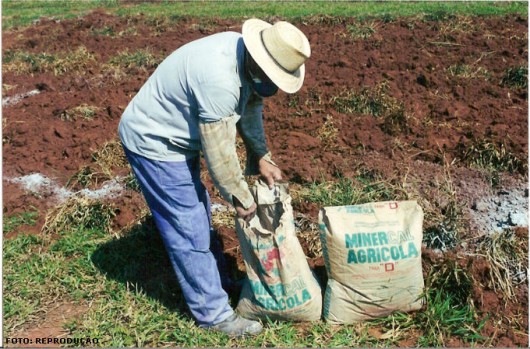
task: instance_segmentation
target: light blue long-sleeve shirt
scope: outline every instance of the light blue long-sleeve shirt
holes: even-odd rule
[[[234,117],[238,120],[243,117],[258,123],[262,134],[262,99],[250,98],[252,91],[249,81],[245,78],[244,67],[244,59],[245,49],[242,34],[234,32],[222,32],[191,42],[181,47],[170,55],[161,63],[125,109],[119,125],[119,134],[123,143],[130,151],[154,160],[165,161],[181,161],[199,154],[201,148],[199,130],[199,122],[214,122],[226,117]],[[252,105],[247,106],[250,99]]]

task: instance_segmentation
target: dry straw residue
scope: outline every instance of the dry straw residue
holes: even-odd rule
[[[96,116],[96,113],[103,109],[100,107],[90,105],[83,103],[81,105],[67,109],[61,113],[61,119],[67,121],[74,121],[78,119],[91,120]]]
[[[338,148],[338,136],[339,132],[337,127],[335,126],[335,122],[332,116],[328,115],[324,123],[317,131],[317,138],[322,142],[323,150],[334,150]]]
[[[496,292],[500,292],[508,298],[513,299],[516,295],[514,288],[527,280],[528,261],[526,244],[529,242],[516,236],[514,230],[506,230],[502,232],[496,232],[485,236],[480,242],[478,246],[478,255],[483,256],[486,260],[490,267],[488,272],[489,276],[489,282],[488,287],[493,288]]]
[[[46,215],[46,219],[41,232],[48,234],[57,234],[78,229],[101,229],[108,232],[112,232],[111,225],[112,221],[115,215],[115,208],[108,204],[105,204],[98,200],[77,196],[73,196],[62,204],[54,208]]]
[[[66,52],[60,52],[56,54],[43,53],[33,54],[21,51],[7,51],[4,55],[3,72],[13,72],[16,74],[28,74],[48,72],[52,72],[56,75],[62,75],[66,73],[84,73],[89,65],[95,61],[95,56],[91,53],[83,46],[79,46],[77,49]]]
[[[112,177],[112,167],[127,167],[128,163],[121,142],[117,139],[115,139],[105,143],[102,147],[93,154],[93,159],[101,168],[104,173]]]
[[[311,221],[310,217],[301,213],[295,213],[295,225],[297,233],[297,237],[304,242],[303,246],[307,246],[307,254],[309,258],[315,258],[322,257],[322,246],[320,236],[320,232],[317,224]]]

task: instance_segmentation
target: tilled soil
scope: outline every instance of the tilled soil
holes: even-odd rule
[[[374,20],[375,33],[367,38],[353,38],[350,29],[361,21],[323,17],[308,18],[295,23],[307,35],[312,48],[303,89],[295,95],[280,93],[266,101],[264,120],[269,147],[287,182],[301,186],[317,181],[354,177],[361,173],[370,173],[384,179],[392,178],[408,185],[425,197],[424,205],[432,204],[441,187],[449,186],[462,208],[463,219],[462,242],[451,253],[470,269],[483,287],[475,292],[476,304],[481,314],[491,313],[483,332],[493,346],[528,346],[528,299],[526,282],[517,287],[517,299],[507,300],[486,286],[487,266],[469,253],[476,238],[498,229],[515,228],[521,239],[527,239],[528,186],[526,173],[528,152],[527,87],[512,87],[502,81],[508,68],[528,66],[527,19],[512,15],[504,17],[448,17],[443,20],[395,19],[390,21]],[[16,52],[58,54],[84,47],[93,58],[84,65],[57,75],[52,71],[19,74],[13,71],[3,72],[3,217],[36,209],[39,213],[37,226],[25,226],[5,238],[21,233],[39,233],[47,211],[60,202],[60,191],[81,168],[94,165],[93,154],[109,142],[117,139],[117,125],[124,108],[154,69],[156,65],[126,67],[120,75],[107,67],[111,58],[124,51],[147,50],[160,59],[191,40],[221,31],[240,31],[242,21],[182,19],[174,23],[155,22],[144,16],[116,17],[97,10],[86,17],[68,20],[43,19],[27,28],[3,31],[3,53]],[[378,90],[406,116],[402,119],[390,119],[341,108],[338,103],[349,93]],[[465,152],[478,144],[492,144],[522,163],[511,172],[501,172],[493,185],[491,173],[469,163]],[[134,190],[125,189],[109,199],[119,210],[113,227],[118,230],[138,220],[145,207],[142,197]],[[234,228],[219,225],[226,251],[236,267],[243,271]],[[54,186],[34,191],[20,180],[32,174],[40,174],[53,181]],[[315,225],[319,206],[313,202],[296,201],[294,209]],[[98,107],[93,119],[65,118],[67,110],[84,104]],[[309,254],[308,240],[300,239],[312,267],[322,268],[322,256]],[[425,269],[441,252],[424,247]],[[113,175],[122,177],[128,174],[127,166],[114,166]],[[216,193],[206,174],[204,180],[211,193]],[[513,326],[514,317],[520,320],[520,326]],[[455,339],[454,346],[467,345]],[[221,203],[219,197],[214,195],[214,202]]]

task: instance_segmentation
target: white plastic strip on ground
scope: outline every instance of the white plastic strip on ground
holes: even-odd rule
[[[9,97],[4,97],[2,100],[2,106],[5,107],[16,104],[22,100],[23,99],[40,93],[40,91],[36,89],[30,91],[13,96]]]
[[[124,189],[123,185],[119,182],[119,178],[113,179],[107,182],[100,188],[95,190],[85,189],[78,192],[73,192],[63,187],[61,187],[54,181],[39,173],[35,173],[25,176],[9,179],[7,180],[19,184],[25,189],[33,193],[41,194],[45,193],[54,196],[58,201],[63,202],[74,195],[80,195],[90,199],[95,199],[114,198],[120,196]]]

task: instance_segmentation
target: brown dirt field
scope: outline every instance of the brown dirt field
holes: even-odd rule
[[[355,19],[312,18],[296,24],[307,36],[312,46],[312,55],[308,62],[305,85],[297,95],[288,95],[281,92],[265,102],[264,119],[269,146],[286,179],[295,187],[318,181],[357,176],[360,170],[411,183],[420,196],[433,199],[448,175],[465,217],[461,237],[464,243],[453,252],[471,271],[482,287],[475,292],[475,302],[481,316],[490,315],[482,334],[490,339],[489,345],[507,347],[528,345],[528,288],[525,282],[516,288],[518,298],[506,301],[483,281],[488,267],[482,260],[469,254],[477,239],[492,228],[476,217],[485,198],[502,201],[512,194],[527,202],[528,114],[527,88],[516,88],[500,84],[507,68],[528,65],[527,19],[516,16],[503,17],[459,18],[439,22],[416,19],[376,20],[376,33],[367,39],[353,39],[348,31],[348,25],[357,23]],[[37,226],[24,226],[4,238],[21,233],[39,234],[47,211],[57,205],[57,191],[31,192],[12,179],[37,173],[54,180],[61,188],[85,166],[94,167],[93,154],[110,141],[117,139],[117,127],[121,113],[155,67],[128,67],[121,77],[104,65],[120,52],[147,49],[157,57],[163,57],[189,41],[224,30],[240,31],[242,22],[218,19],[202,22],[188,18],[175,23],[155,26],[142,15],[123,18],[97,11],[82,18],[58,21],[44,19],[27,28],[3,31],[3,51],[57,54],[74,51],[82,45],[95,58],[79,70],[75,67],[60,76],[51,72],[17,73],[3,71],[3,217],[37,209],[39,214]],[[404,121],[391,121],[358,112],[345,112],[337,109],[335,100],[349,91],[376,87],[385,83],[385,94],[401,104],[406,116]],[[467,165],[463,160],[463,150],[483,140],[503,147],[523,164],[518,173],[501,173],[497,185],[492,188],[487,172]],[[136,191],[126,190],[110,201],[120,209],[113,225],[117,231],[136,222],[145,210],[143,199]],[[231,266],[244,273],[234,228],[218,225]],[[83,104],[98,106],[94,119],[65,119],[64,112]],[[295,212],[305,215],[313,224],[317,222],[318,204],[295,200]],[[311,266],[322,269],[322,257],[310,255],[306,240],[301,239]],[[423,247],[426,274],[430,262],[441,253]],[[52,315],[45,327],[59,330],[64,319]],[[472,76],[452,75],[450,67],[470,67]],[[126,176],[130,169],[118,163],[112,170],[113,176]],[[321,134],[326,121],[337,130],[328,139]],[[517,230],[521,239],[527,239],[527,223]],[[216,192],[206,174],[205,182],[212,194]],[[115,35],[100,34],[110,27]],[[455,339],[451,346],[467,345]],[[514,213],[527,212],[527,204]],[[102,175],[99,187],[110,176]],[[416,346],[413,340],[402,345]],[[484,215],[496,214],[485,209]],[[434,203],[425,198],[424,205]],[[222,203],[217,195],[213,202]],[[39,329],[28,328],[28,334]]]

